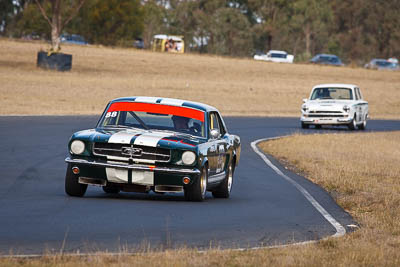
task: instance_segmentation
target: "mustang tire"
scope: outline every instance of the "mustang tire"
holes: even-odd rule
[[[81,184],[77,181],[79,177],[72,172],[72,168],[71,164],[68,164],[67,169],[65,180],[65,191],[68,195],[78,197],[82,197],[85,193],[87,189],[88,184]]]
[[[207,169],[205,166],[201,171],[200,177],[192,184],[184,189],[184,195],[186,200],[191,201],[197,201],[199,202],[204,200],[205,198],[206,193],[208,176]]]
[[[229,198],[232,187],[233,181],[234,168],[234,164],[231,162],[228,167],[228,171],[226,176],[222,183],[212,192],[212,195],[216,198]]]
[[[107,186],[103,186],[102,188],[105,193],[110,194],[118,194],[120,192],[120,188],[116,187],[118,186],[109,185],[105,185]]]

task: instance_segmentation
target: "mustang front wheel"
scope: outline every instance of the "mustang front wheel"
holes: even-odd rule
[[[212,195],[216,198],[229,198],[232,187],[233,181],[234,168],[234,164],[231,162],[228,167],[227,173],[225,178],[222,182],[217,188],[217,189],[212,192]]]
[[[207,182],[208,176],[207,169],[205,166],[201,171],[200,177],[192,184],[184,189],[184,195],[186,200],[193,201],[203,201],[205,198],[207,186]]]
[[[72,172],[72,168],[71,164],[68,164],[67,169],[65,180],[65,191],[68,195],[72,196],[81,197],[85,194],[88,185],[86,184],[80,184],[78,181],[79,177]]]

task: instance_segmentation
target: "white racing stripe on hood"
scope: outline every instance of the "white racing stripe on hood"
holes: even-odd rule
[[[115,143],[130,144],[131,139],[140,132],[132,131],[122,131],[112,135],[109,140],[108,143]]]
[[[172,135],[173,134],[169,133],[151,132],[147,132],[149,133],[145,133],[137,137],[134,142],[135,145],[140,145],[147,146],[156,147],[158,143],[162,138],[167,137]]]

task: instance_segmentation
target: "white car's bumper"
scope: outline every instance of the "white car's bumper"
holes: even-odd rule
[[[342,117],[338,118],[326,117],[309,117],[301,116],[300,121],[306,124],[324,125],[344,125],[349,124],[352,120],[354,118],[350,117]]]

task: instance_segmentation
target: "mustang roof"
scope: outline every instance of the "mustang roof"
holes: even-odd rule
[[[202,103],[184,100],[170,98],[154,97],[134,96],[132,97],[124,97],[115,99],[110,102],[111,105],[111,103],[120,102],[127,102],[148,103],[166,105],[192,108],[200,110],[207,112],[214,111],[218,111],[216,108]]]
[[[341,84],[337,83],[339,84],[319,84],[314,86],[313,89],[315,88],[328,87],[345,88],[354,88],[359,86],[352,84]]]

